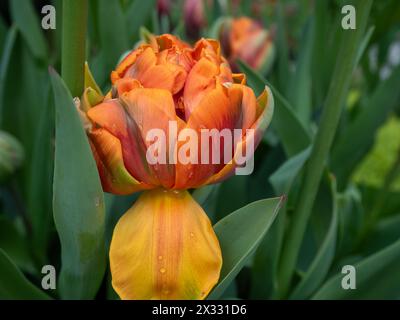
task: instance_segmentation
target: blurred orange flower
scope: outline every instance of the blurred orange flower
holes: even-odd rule
[[[227,19],[222,25],[220,32],[220,39],[224,53],[230,63],[233,70],[237,70],[236,61],[239,59],[243,61],[256,70],[265,71],[272,62],[274,55],[274,47],[271,34],[268,30],[264,29],[260,23],[247,17],[242,17],[234,19]]]

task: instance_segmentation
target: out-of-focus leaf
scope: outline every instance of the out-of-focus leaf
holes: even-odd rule
[[[289,159],[279,167],[279,169],[272,174],[269,179],[275,190],[277,194],[285,193],[289,192],[291,186],[294,180],[298,175],[308,158],[311,152],[311,147],[308,147],[303,151],[294,156]]]
[[[351,186],[342,193],[338,195],[338,235],[337,252],[338,256],[347,254],[351,252],[355,243],[356,243],[358,234],[363,222],[364,210],[361,195],[358,189],[354,186]]]
[[[11,55],[14,48],[17,32],[16,26],[12,26],[9,30],[7,34],[3,52],[2,53],[0,69],[0,128],[2,125],[3,120],[4,122],[5,103],[4,99],[5,85],[6,78],[10,62]]]
[[[312,87],[315,99],[314,100],[316,105],[320,106],[325,98],[327,88],[329,79],[326,76],[327,72],[326,72],[328,64],[332,64],[332,61],[327,61],[327,53],[331,48],[330,43],[327,39],[327,34],[331,34],[331,29],[332,23],[328,7],[329,3],[328,1],[316,1],[314,9],[315,11],[315,37],[313,43],[312,68],[312,78],[313,80]]]
[[[395,299],[399,298],[400,286],[400,274],[398,271],[400,268],[400,239],[393,243],[382,250],[353,265],[356,271],[356,289],[352,290],[344,290],[341,284],[342,280],[345,275],[340,272],[325,283],[316,293],[312,298],[317,300],[324,299]]]
[[[0,56],[2,55],[4,47],[6,37],[8,32],[7,27],[3,19],[3,18],[0,17]]]
[[[384,219],[378,223],[373,231],[367,238],[365,242],[360,249],[367,254],[372,254],[382,249],[400,239],[400,214],[398,214]]]
[[[310,134],[295,114],[292,108],[285,98],[260,75],[243,62],[239,61],[238,63],[240,68],[246,75],[250,86],[259,94],[267,84],[270,87],[273,94],[276,105],[273,119],[271,125],[277,132],[281,140],[286,153],[290,157],[300,152],[309,146],[311,139]]]
[[[154,9],[156,0],[145,0],[147,1],[139,0],[134,0],[128,9],[126,15],[126,19],[128,27],[129,38],[135,40],[139,39],[139,28],[145,24],[146,20],[150,18],[151,13]]]
[[[286,28],[284,18],[284,10],[282,2],[278,2],[277,7],[277,50],[278,72],[279,88],[282,92],[286,93],[288,87],[287,85],[290,73],[289,68],[289,52],[287,40],[286,35]]]
[[[13,20],[16,24],[33,55],[38,59],[45,60],[47,56],[47,52],[48,48],[41,28],[41,24],[36,14],[33,6],[31,1],[21,0],[14,0],[9,2],[11,9],[11,13]]]
[[[295,74],[292,78],[291,84],[288,96],[292,106],[295,108],[296,113],[303,124],[308,125],[311,120],[312,101],[311,100],[311,65],[313,50],[312,52],[315,28],[314,25],[314,20],[311,18],[307,24],[302,37],[300,52],[297,61]]]
[[[283,198],[275,198],[273,199],[267,199],[254,202],[232,213],[217,223],[214,227],[215,231],[220,243],[224,263],[223,264],[219,283],[212,291],[207,299],[216,299],[221,296],[238,273],[245,264],[247,259],[255,250],[267,232],[275,218],[282,203]]]
[[[387,118],[390,111],[397,107],[400,96],[400,92],[398,89],[400,86],[400,66],[398,66],[389,78],[381,83],[371,96],[356,119],[350,125],[345,128],[337,140],[333,148],[331,157],[332,169],[338,179],[339,189],[344,186],[339,185],[346,182],[348,178],[360,161],[365,155],[373,143],[374,136],[376,131],[379,127]]]
[[[337,227],[337,205],[336,182],[334,178],[330,177],[332,204],[332,215],[329,228],[326,233],[326,236],[319,249],[314,259],[299,283],[291,294],[289,299],[305,299],[315,291],[327,275],[335,254]]]
[[[104,241],[105,221],[103,193],[95,162],[85,133],[71,95],[62,80],[55,72],[51,70],[51,77],[56,108],[56,143],[53,192],[53,207],[55,224],[60,237],[62,252],[62,267],[59,282],[59,291],[62,298],[85,299],[90,299],[95,296],[103,278],[105,269],[105,245]]]
[[[104,68],[109,71],[114,69],[122,52],[126,51],[131,46],[128,42],[127,30],[123,13],[119,1],[99,0],[98,5],[98,18],[99,30],[102,53],[104,56],[104,61],[105,63]],[[144,6],[147,1],[141,1]],[[112,17],[112,22],[111,24],[110,17]],[[137,18],[139,18],[138,14]]]
[[[247,192],[247,188],[248,176],[242,175],[235,175],[223,182],[219,187],[217,196],[216,213],[216,217],[217,221],[223,218],[230,213],[244,206],[248,203]]]
[[[46,300],[51,298],[43,292],[32,284],[22,273],[1,248],[0,251],[0,272],[1,276],[0,287],[0,299],[7,299]]]
[[[49,88],[45,90],[49,92],[48,103],[42,106],[38,127],[34,141],[34,145],[31,158],[29,164],[31,174],[28,183],[27,190],[27,204],[29,219],[32,226],[32,249],[35,250],[35,254],[41,263],[45,263],[48,246],[48,240],[52,225],[52,183],[54,160],[54,108]]]
[[[29,254],[28,247],[24,239],[24,237],[11,220],[6,218],[7,217],[0,216],[0,248],[4,250],[9,256],[19,267],[25,271],[30,272],[34,272],[34,267],[31,258]]]

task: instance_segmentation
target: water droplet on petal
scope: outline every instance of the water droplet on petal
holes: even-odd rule
[[[165,268],[161,268],[160,271],[160,273],[164,274],[166,271],[166,269]]]
[[[190,237],[194,237],[194,233],[192,232],[190,232]]]
[[[160,260],[164,259],[163,258],[162,255],[159,255],[158,258]]]

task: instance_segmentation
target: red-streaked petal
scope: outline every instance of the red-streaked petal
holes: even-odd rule
[[[164,151],[165,153],[166,163],[162,164],[157,163],[149,165],[153,177],[155,177],[162,186],[169,188],[173,186],[175,181],[175,166],[171,162],[169,158],[169,144],[174,145],[175,141],[169,141],[169,121],[178,126],[174,103],[170,91],[159,89],[139,88],[124,94],[121,98],[128,113],[133,121],[140,130],[141,136],[147,149],[156,141],[147,141],[147,136],[152,129],[160,129],[165,135],[165,141],[166,143]]]
[[[135,123],[130,120],[126,112],[117,99],[111,99],[113,100],[108,100],[90,109],[87,114],[88,118],[92,121],[94,128],[99,127],[108,131],[121,142],[124,164],[130,174],[137,180],[149,185],[157,185],[157,180],[152,175],[146,160],[146,147],[142,138],[141,132]]]
[[[235,155],[232,162],[223,167],[223,169],[216,174],[209,178],[204,184],[208,184],[217,183],[222,181],[233,174],[235,169],[238,165],[236,160],[241,155],[245,154],[246,146],[250,143],[254,143],[254,150],[256,149],[266,129],[270,123],[272,119],[274,108],[274,101],[272,93],[270,89],[266,86],[264,91],[257,99],[257,107],[256,120],[250,129],[254,130],[254,135],[250,136],[246,135],[237,145],[235,149]]]
[[[131,176],[124,166],[121,144],[117,138],[104,129],[98,128],[100,129],[95,129],[88,133],[93,151],[98,167],[104,191],[116,194],[130,194],[141,190],[151,188],[149,186],[139,182]]]

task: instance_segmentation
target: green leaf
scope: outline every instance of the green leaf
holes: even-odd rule
[[[303,124],[308,125],[311,120],[312,105],[311,96],[312,79],[311,74],[312,52],[315,28],[314,25],[314,21],[311,17],[305,28],[301,41],[301,49],[297,61],[295,74],[292,78],[291,84],[288,96],[292,106],[294,106],[296,113]]]
[[[289,52],[287,40],[286,36],[286,28],[284,18],[284,10],[282,2],[278,2],[277,7],[277,51],[278,71],[279,89],[286,93],[287,89],[287,79],[290,78],[289,64]]]
[[[368,237],[365,242],[362,246],[361,251],[367,254],[371,254],[380,250],[384,248],[399,239],[400,239],[400,214],[396,214],[398,215],[391,216],[384,219],[378,223],[373,231]]]
[[[31,1],[21,0],[12,0],[14,1],[9,1],[11,9],[11,14],[13,19],[24,38],[27,43],[30,50],[37,59],[45,60],[47,56],[47,52],[48,48],[41,28],[41,24],[36,14],[33,6]]]
[[[333,171],[336,175],[340,184],[345,182],[373,144],[376,131],[385,121],[392,110],[397,107],[400,96],[400,92],[398,89],[400,86],[400,65],[393,70],[392,75],[386,80],[380,83],[378,87],[373,93],[369,99],[366,99],[366,103],[363,107],[360,113],[353,122],[342,131],[333,148],[331,160]]]
[[[259,94],[267,84],[270,87],[273,94],[276,105],[274,112],[274,116],[271,125],[277,132],[282,141],[283,146],[288,156],[294,155],[308,147],[311,141],[311,137],[310,134],[296,115],[293,110],[293,109],[285,98],[260,75],[243,62],[238,60],[239,67],[246,75],[250,86]]]
[[[223,293],[241,269],[245,264],[248,258],[254,251],[260,243],[274,220],[282,203],[283,198],[274,198],[272,199],[267,199],[254,202],[232,213],[217,223],[214,227],[215,231],[220,243],[223,259],[223,264],[219,282],[209,295],[207,299],[218,299]]]
[[[28,164],[31,172],[27,187],[27,206],[29,213],[29,217],[32,227],[32,247],[35,251],[36,256],[43,265],[47,258],[48,244],[49,236],[53,226],[52,209],[52,183],[54,164],[54,108],[50,88],[45,88],[48,93],[47,103],[41,107],[37,131],[33,141],[33,149],[31,158]],[[41,188],[37,187],[41,184]]]
[[[129,37],[136,40],[139,39],[139,28],[145,24],[146,20],[151,17],[151,13],[154,9],[155,4],[156,0],[149,0],[145,1],[141,0],[134,0],[128,9],[126,15],[126,20],[128,24],[128,29]]]
[[[53,207],[55,224],[60,237],[62,252],[62,266],[59,283],[60,294],[62,298],[71,299],[90,299],[95,297],[103,278],[106,264],[104,235],[105,229],[105,214],[103,193],[96,165],[88,141],[72,98],[64,83],[54,71],[50,71],[56,108],[56,136],[55,141],[56,145],[53,190]]]
[[[5,90],[5,83],[10,63],[10,59],[14,49],[17,32],[17,28],[13,25],[9,30],[7,34],[3,52],[2,55],[0,69],[0,127],[2,126],[3,122],[5,106],[4,96]]]
[[[0,299],[37,300],[46,300],[51,298],[32,284],[28,280],[16,266],[2,249],[0,249],[0,273],[1,277],[0,286]]]
[[[274,188],[276,194],[288,193],[294,180],[298,175],[309,157],[311,152],[311,147],[306,148],[306,149],[294,156],[289,159],[284,163],[271,175],[269,179]]]
[[[336,183],[335,178],[331,176],[330,178],[332,203],[332,215],[329,228],[327,231],[326,236],[309,268],[299,283],[291,294],[289,299],[302,299],[306,298],[315,291],[327,275],[335,254],[336,244],[336,237],[338,224],[337,209],[337,204]]]
[[[398,271],[400,268],[400,239],[393,243],[393,244],[355,264],[354,265],[356,272],[356,289],[352,290],[344,290],[340,284],[345,274],[339,273],[326,282],[312,298],[317,300],[326,299],[398,299],[400,290],[400,274]]]
[[[119,1],[100,0],[98,3],[98,11],[99,19],[98,17],[100,39],[102,51],[104,55],[105,69],[110,70],[114,69],[122,52],[124,52],[131,46],[128,42],[128,35],[123,13]],[[112,17],[112,23],[110,23],[110,17]]]
[[[25,271],[32,273],[34,272],[34,268],[29,252],[28,247],[23,235],[17,228],[15,224],[9,219],[3,216],[0,216],[0,248],[7,252],[11,259],[21,268]]]

